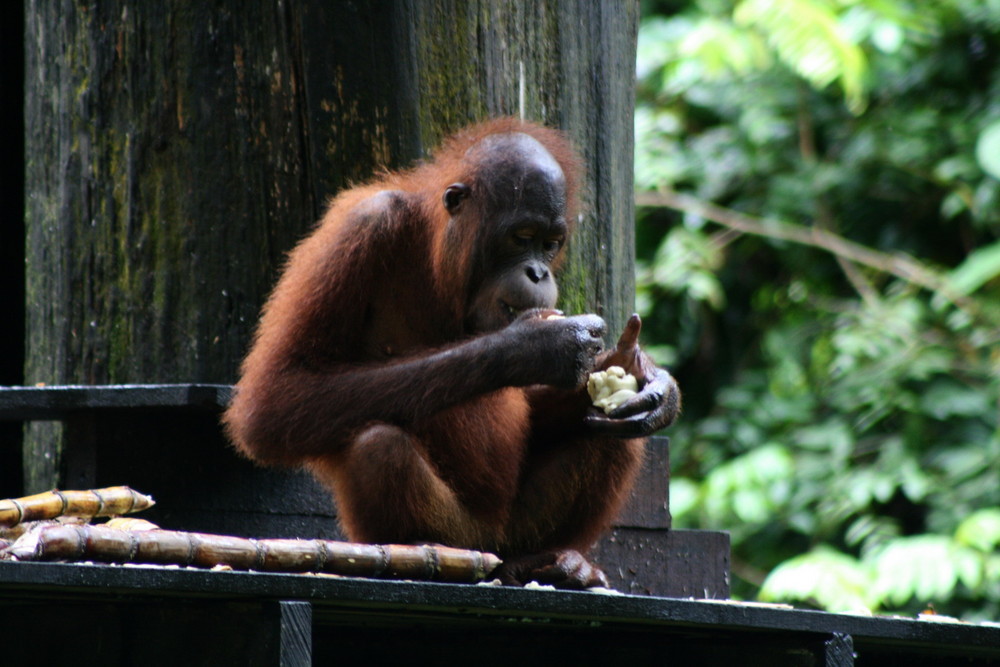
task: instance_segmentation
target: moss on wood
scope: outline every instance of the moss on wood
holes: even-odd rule
[[[262,305],[286,253],[320,214],[326,200],[347,184],[367,178],[376,168],[408,165],[455,128],[489,115],[518,114],[569,130],[588,162],[585,216],[562,279],[563,305],[570,312],[598,311],[618,330],[632,307],[631,108],[637,5],[619,2],[414,0],[344,3],[262,1],[177,4],[119,0],[98,3],[70,0],[59,4],[28,2],[26,12],[27,345],[25,371],[28,383],[232,382]],[[59,483],[60,435],[29,435],[24,447],[30,492]]]

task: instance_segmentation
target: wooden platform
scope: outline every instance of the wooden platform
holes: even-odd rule
[[[720,532],[671,530],[667,498],[669,449],[666,439],[654,439],[635,499],[594,553],[623,595],[280,574],[78,564],[0,562],[0,656],[3,665],[216,665],[424,664],[531,665],[867,665],[890,666],[1000,665],[1000,627],[832,614],[728,602],[728,534]],[[260,469],[234,454],[221,435],[217,415],[228,400],[230,387],[218,385],[144,385],[119,387],[0,388],[0,420],[61,420],[67,428],[59,486],[81,488],[126,484],[154,496],[159,504],[141,516],[169,528],[261,537],[339,537],[330,497],[305,474]]]
[[[0,626],[4,628],[3,659],[9,665],[102,665],[214,665],[465,665],[666,665],[885,666],[1000,665],[1000,628],[904,619],[875,618],[704,601],[464,585],[348,579],[312,576],[83,565],[0,562]]]
[[[219,417],[232,391],[228,385],[157,385],[0,387],[0,420],[59,420],[66,426],[59,488],[80,489],[125,485],[154,497],[157,505],[139,516],[165,528],[260,538],[291,537],[342,539],[330,494],[306,472],[260,468],[235,453],[220,430]],[[669,441],[665,438],[652,438],[649,445],[647,459],[630,503],[616,522],[613,532],[597,545],[594,554],[616,589],[637,594],[725,599],[729,595],[729,535],[720,531],[671,531],[668,496],[669,476]]]

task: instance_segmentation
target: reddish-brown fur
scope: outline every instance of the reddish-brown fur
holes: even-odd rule
[[[507,118],[472,127],[448,140],[430,161],[406,172],[392,173],[338,195],[314,232],[291,253],[285,271],[267,304],[225,424],[238,449],[264,464],[306,465],[334,492],[344,530],[350,539],[371,542],[429,541],[496,551],[506,556],[570,549],[586,551],[624,501],[641,460],[643,440],[587,428],[592,416],[578,367],[569,385],[545,375],[549,366],[592,365],[560,342],[571,336],[582,350],[581,331],[593,327],[594,315],[555,321],[522,318],[499,331],[470,331],[470,302],[491,276],[482,274],[494,252],[487,237],[500,223],[473,196],[456,224],[442,202],[442,194],[451,183],[464,182],[478,194],[494,176],[481,158],[485,138],[519,132],[535,138],[558,163],[566,178],[565,222],[570,231],[574,223],[578,165],[570,145],[559,132]],[[648,359],[634,348],[635,372],[639,375]],[[667,421],[677,412],[675,394]],[[596,365],[611,363],[606,353]]]

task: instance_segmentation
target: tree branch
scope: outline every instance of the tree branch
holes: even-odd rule
[[[796,243],[824,250],[835,256],[888,274],[940,294],[963,310],[974,311],[974,306],[963,296],[957,293],[949,286],[945,277],[912,258],[899,254],[891,254],[877,251],[820,228],[803,226],[781,221],[759,219],[676,191],[662,190],[655,192],[636,192],[636,202],[637,206],[670,208],[699,216],[728,228],[749,234]]]

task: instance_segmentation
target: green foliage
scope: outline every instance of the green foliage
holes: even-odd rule
[[[845,98],[852,110],[860,110],[864,104],[864,89],[863,80],[867,73],[866,57],[859,45],[847,31],[846,22],[842,23],[837,13],[840,4],[821,0],[744,0],[734,6],[733,19],[736,24],[757,30],[767,38],[767,42],[782,62],[818,90],[837,81],[841,82]]]
[[[863,613],[875,606],[876,598],[872,595],[871,582],[872,576],[868,569],[852,557],[826,547],[820,546],[807,554],[789,559],[777,567],[763,584],[759,598],[764,601],[805,601],[817,604],[830,611]]]
[[[640,209],[638,229],[638,302],[647,342],[661,361],[672,365],[685,393],[685,419],[672,429],[671,507],[677,525],[732,530],[734,591],[739,596],[801,601],[836,610],[918,611],[931,601],[940,612],[972,618],[1000,618],[1000,58],[1000,2],[881,0],[703,0],[670,17],[649,15],[640,27],[636,178],[638,191],[676,191],[723,206],[722,213],[691,206]]]
[[[911,600],[950,600],[958,595],[991,600],[994,604],[990,611],[996,611],[997,594],[1000,590],[1000,556],[995,551],[1000,542],[1000,510],[990,509],[973,514],[961,523],[953,536],[930,534],[896,538],[865,552],[857,558],[821,545],[807,553],[787,560],[773,570],[760,588],[760,600],[804,601],[832,611],[855,612],[904,607]],[[988,619],[984,609],[970,615],[978,619]]]
[[[1000,122],[995,122],[983,130],[978,139],[976,147],[976,157],[979,164],[985,172],[996,178],[1000,178]]]

